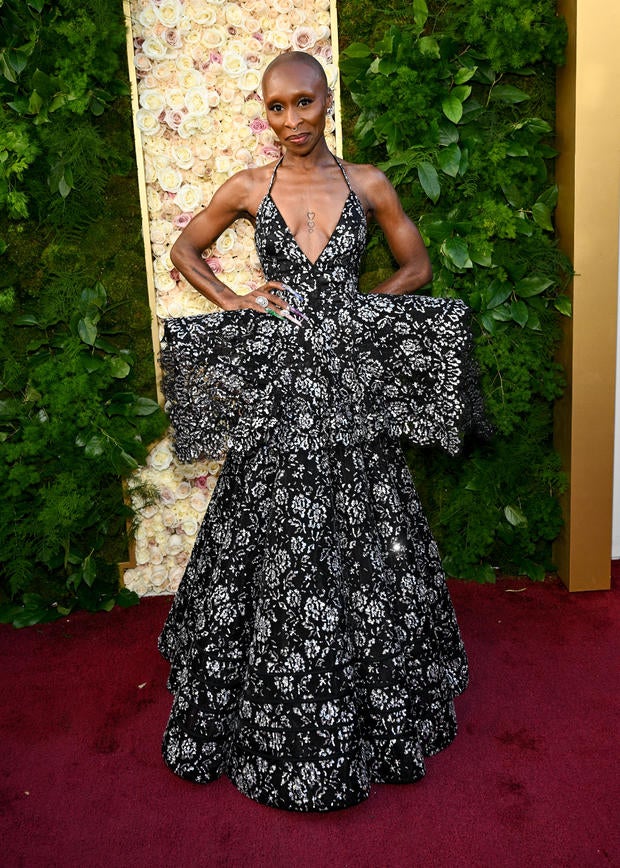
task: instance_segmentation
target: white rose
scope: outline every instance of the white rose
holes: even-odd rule
[[[224,10],[224,14],[226,23],[235,27],[241,27],[243,20],[243,14],[241,9],[238,5],[231,3],[226,3]]]
[[[168,292],[172,290],[176,287],[176,282],[169,273],[154,274],[154,285],[159,292]]]
[[[150,234],[151,242],[155,244],[163,244],[167,240],[172,229],[172,223],[165,220],[152,220],[150,224]]]
[[[213,50],[221,47],[226,43],[227,35],[226,31],[220,27],[210,27],[203,32],[202,39],[202,45],[208,50]]]
[[[165,470],[171,465],[173,458],[172,452],[166,442],[159,443],[152,449],[147,458],[147,464],[156,470]]]
[[[172,152],[174,161],[179,168],[186,170],[191,168],[195,161],[195,157],[191,148],[186,145],[178,145],[172,148]]]
[[[197,70],[193,68],[189,70],[184,70],[179,72],[178,80],[179,86],[183,91],[187,91],[193,88],[199,88],[202,84],[202,78],[201,73]]]
[[[182,120],[177,129],[177,132],[180,137],[184,139],[189,139],[201,130],[200,120],[202,119],[199,116],[185,115]]]
[[[290,13],[294,9],[294,5],[293,0],[275,0],[274,6],[278,13],[283,14]]]
[[[153,72],[154,77],[159,81],[166,81],[172,78],[176,72],[176,66],[170,59],[166,59],[159,62],[154,65]]]
[[[209,95],[207,89],[202,86],[195,86],[188,89],[185,95],[185,105],[190,113],[195,116],[199,116],[207,114],[210,110],[209,99]]]
[[[151,544],[148,548],[149,561],[151,564],[158,565],[163,563],[164,554],[157,544]]]
[[[296,50],[307,51],[313,48],[317,41],[317,35],[313,28],[306,26],[296,27],[291,36],[291,45]]]
[[[233,228],[229,227],[220,235],[216,242],[215,247],[220,255],[224,255],[231,252],[235,245],[237,238],[236,234]]]
[[[167,104],[172,110],[179,111],[185,107],[185,93],[183,89],[177,87],[166,90],[165,97]]]
[[[217,156],[214,163],[215,169],[218,173],[226,173],[230,170],[230,166],[231,162],[229,156],[221,154]]]
[[[183,212],[191,213],[203,205],[203,197],[202,190],[197,185],[187,184],[183,184],[176,195],[175,200],[175,204]]]
[[[171,534],[166,543],[166,551],[168,555],[175,556],[181,553],[185,547],[185,542],[183,537],[177,534]]]
[[[241,75],[238,82],[238,86],[241,91],[248,92],[252,92],[258,90],[261,81],[261,77],[257,71],[253,69],[250,69]]]
[[[183,180],[180,170],[168,166],[166,169],[158,173],[158,181],[162,189],[168,192],[175,193],[179,190]]]
[[[151,30],[155,27],[157,20],[153,7],[149,6],[140,12],[138,19],[139,23],[147,30]]]
[[[206,466],[207,473],[210,475],[216,476],[220,473],[223,465],[219,462],[213,461],[209,461]]]
[[[184,567],[180,566],[177,566],[172,568],[169,572],[169,587],[170,591],[174,592],[178,589],[179,585],[184,573]]]
[[[162,211],[163,205],[159,193],[152,187],[147,188],[147,202],[148,210],[150,214],[156,214]]]
[[[194,62],[187,54],[179,54],[175,60],[175,65],[178,72],[186,72],[191,71],[195,69]]]
[[[198,513],[203,514],[207,508],[208,502],[208,498],[200,491],[194,491],[190,498],[190,504],[192,508]]]
[[[150,555],[148,546],[136,545],[135,550],[135,560],[138,565],[143,565],[148,563],[150,559]]]
[[[181,525],[182,530],[186,535],[190,537],[194,537],[198,530],[198,523],[196,519],[191,517],[186,517],[183,521]]]
[[[150,581],[152,586],[156,588],[162,588],[168,581],[168,571],[166,567],[161,565],[152,568],[150,572]]]
[[[185,3],[185,13],[191,20],[202,27],[209,27],[215,24],[217,16],[214,9],[199,0],[193,0],[195,2]]]
[[[288,33],[286,33],[272,29],[265,34],[266,40],[272,44],[277,50],[283,50],[290,47],[290,41]]]
[[[147,37],[142,45],[142,50],[145,55],[153,60],[160,61],[167,57],[168,47],[166,42],[159,37],[153,34],[152,34]]]
[[[191,495],[193,489],[190,483],[187,480],[183,480],[178,483],[176,491],[177,499],[179,500],[183,500],[187,498]]]
[[[197,158],[202,161],[207,161],[211,159],[213,154],[212,147],[207,144],[203,142],[204,143],[198,143],[195,148],[194,151]]]
[[[233,51],[228,50],[223,53],[222,60],[222,68],[227,75],[234,78],[237,78],[243,75],[247,69],[247,65],[245,59],[240,54]]]
[[[161,127],[157,115],[146,109],[142,108],[137,110],[136,115],[136,122],[139,129],[144,135],[151,136],[160,133]]]
[[[168,28],[174,28],[179,23],[183,9],[178,0],[162,0],[155,8],[155,13],[161,24]]]
[[[294,9],[290,11],[289,19],[294,27],[300,26],[304,24],[306,20],[306,12],[301,9]]]
[[[152,60],[140,52],[137,52],[134,56],[134,65],[138,74],[145,75],[151,71],[153,67]]]
[[[331,63],[329,64],[324,64],[324,69],[327,79],[329,88],[332,89],[335,87],[338,81],[339,73],[338,68],[335,64]]]

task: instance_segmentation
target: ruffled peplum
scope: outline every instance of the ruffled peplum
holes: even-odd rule
[[[414,445],[437,445],[455,455],[461,447],[465,432],[472,429],[482,436],[488,433],[473,354],[469,309],[460,300],[415,296],[357,295],[346,303],[329,296],[330,286],[319,286],[302,307],[307,319],[301,328],[250,309],[166,320],[161,352],[166,406],[172,422],[177,453],[182,461],[221,456],[229,450],[255,449],[258,443],[276,437],[278,444],[287,449],[314,449],[336,443],[352,445],[386,434],[394,438],[404,434]]]

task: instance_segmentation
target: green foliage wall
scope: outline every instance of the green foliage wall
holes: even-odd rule
[[[0,549],[2,619],[23,625],[55,618],[78,606],[96,610],[131,601],[135,595],[120,591],[117,563],[127,557],[125,528],[128,511],[122,498],[121,478],[145,458],[146,444],[160,435],[166,423],[154,400],[154,377],[139,206],[126,75],[125,32],[121,3],[116,0],[5,0],[0,5],[0,339],[2,350],[0,377]]]
[[[0,519],[1,617],[21,625],[57,617],[77,606],[103,610],[128,598],[118,591],[117,562],[126,556],[120,477],[144,458],[145,446],[167,424],[152,402],[154,381],[127,83],[121,0],[0,0],[0,341],[2,348],[0,379]],[[436,293],[461,296],[476,310],[478,352],[491,415],[499,433],[490,447],[471,446],[463,461],[428,452],[410,459],[451,573],[488,579],[494,566],[538,576],[549,565],[549,543],[561,527],[557,496],[565,482],[550,444],[552,402],[562,389],[562,373],[553,361],[560,313],[569,312],[562,290],[569,266],[556,249],[550,222],[555,199],[552,138],[554,65],[561,60],[565,32],[550,0],[450,0],[446,3],[342,1],[338,5],[344,76],[352,98],[345,98],[346,141],[351,159],[379,162],[395,183],[409,213],[418,222],[432,253]],[[373,235],[363,283],[370,287],[394,267],[379,233]]]
[[[464,577],[492,580],[495,567],[540,578],[550,566],[550,544],[562,526],[558,497],[566,483],[551,445],[553,401],[561,394],[564,376],[554,360],[559,334],[559,316],[570,314],[570,303],[564,292],[571,268],[556,246],[551,219],[558,192],[553,182],[554,67],[561,62],[566,30],[551,0],[452,0],[438,4],[416,0],[412,3],[390,2],[387,9],[363,2],[338,4],[344,49],[340,66],[349,95],[346,108],[350,157],[379,164],[395,184],[406,209],[419,226],[434,262],[434,294],[461,297],[475,310],[477,348],[489,413],[497,433],[492,445],[470,445],[464,461],[454,461],[436,453],[411,451],[410,459],[449,572]],[[363,281],[368,288],[383,279],[394,266],[379,232],[374,233]]]

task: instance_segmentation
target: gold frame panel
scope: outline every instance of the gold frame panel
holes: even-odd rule
[[[617,302],[618,298],[618,244],[620,168],[620,105],[617,95],[617,38],[620,33],[620,4],[615,0],[559,0],[557,12],[565,17],[569,31],[566,66],[558,73],[557,124],[558,149],[557,179],[560,192],[557,213],[557,224],[561,245],[571,258],[576,273],[572,284],[573,318],[566,325],[560,358],[568,374],[568,389],[556,408],[555,439],[569,477],[569,488],[563,500],[565,527],[554,548],[561,579],[571,591],[608,589],[610,585],[611,555]]]

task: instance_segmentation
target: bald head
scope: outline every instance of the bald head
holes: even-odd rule
[[[281,54],[271,61],[264,71],[262,80],[263,90],[270,74],[276,71],[284,71],[287,65],[295,64],[305,66],[316,78],[323,86],[327,95],[329,88],[327,78],[325,72],[321,63],[308,53],[300,51],[292,51]]]

